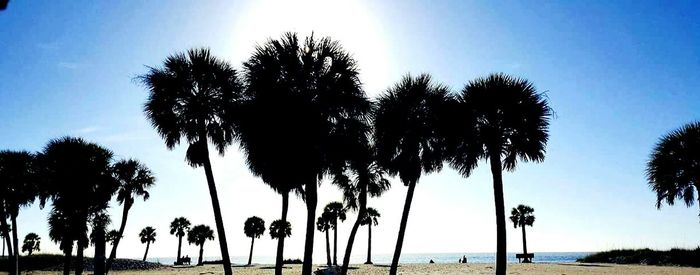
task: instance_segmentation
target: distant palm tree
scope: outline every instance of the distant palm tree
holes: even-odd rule
[[[327,175],[332,167],[344,161],[343,157],[337,155],[338,148],[345,145],[340,142],[347,134],[344,126],[350,121],[365,119],[370,108],[370,103],[361,87],[358,71],[355,61],[337,42],[327,38],[317,39],[311,36],[301,43],[295,33],[285,33],[281,39],[271,39],[256,48],[253,54],[244,65],[246,80],[246,95],[247,101],[240,133],[244,135],[267,137],[264,142],[272,147],[264,151],[270,152],[277,151],[276,156],[279,160],[269,160],[269,154],[257,154],[263,151],[250,152],[243,141],[252,139],[242,137],[242,144],[248,156],[259,156],[267,158],[270,169],[281,167],[280,163],[285,165],[290,173],[279,175],[286,177],[285,181],[304,184],[304,198],[307,208],[307,218],[304,255],[302,274],[310,275],[312,271],[312,261],[317,205],[317,186],[319,179]],[[272,173],[259,173],[252,169],[254,174],[264,176]],[[270,184],[270,180],[263,178],[266,183]],[[267,133],[277,133],[270,137]]]
[[[116,241],[116,240],[121,238],[121,236],[117,230],[111,230],[107,232],[106,233],[106,241],[110,243],[110,245],[114,245]]]
[[[248,263],[248,265],[251,265],[253,252],[254,240],[258,238],[264,234],[265,229],[265,224],[264,220],[256,216],[253,216],[248,218],[245,222],[244,227],[244,232],[246,236],[251,238],[251,245]]]
[[[83,251],[89,244],[88,233],[88,223],[92,218],[106,210],[112,197],[117,189],[118,183],[113,177],[111,168],[112,152],[96,144],[87,142],[79,138],[66,137],[49,141],[39,158],[42,179],[46,182],[46,196],[52,200],[52,208],[49,219],[50,230],[49,235],[53,241],[60,243],[60,248],[65,252],[64,275],[69,274],[73,244],[77,240],[76,267],[75,274],[82,274],[83,268]]]
[[[150,195],[147,189],[155,183],[155,178],[150,170],[143,164],[136,160],[130,159],[128,160],[121,160],[113,165],[114,176],[119,182],[119,189],[117,193],[117,202],[123,205],[122,217],[118,233],[121,237],[124,233],[129,211],[133,205],[136,197],[142,197],[144,201],[148,199]],[[106,265],[106,271],[109,272],[112,264],[117,255],[117,249],[121,238],[117,238],[113,242],[109,258]]]
[[[522,231],[523,241],[523,253],[528,255],[527,248],[526,237],[526,233],[525,226],[533,226],[535,219],[534,213],[534,209],[528,206],[522,204],[517,206],[517,208],[512,208],[510,219],[513,223],[515,228],[521,227]],[[528,263],[530,262],[529,258],[525,258],[524,263]]]
[[[40,251],[40,239],[41,239],[37,234],[32,232],[27,234],[24,239],[22,248],[22,252],[26,252],[30,256],[35,251]]]
[[[228,124],[230,112],[234,112],[241,90],[235,69],[230,64],[213,56],[208,49],[193,49],[184,54],[171,55],[167,58],[162,68],[151,68],[149,73],[140,77],[141,81],[146,85],[150,92],[144,108],[147,117],[165,141],[167,148],[172,150],[184,138],[189,145],[185,158],[192,167],[204,167],[213,209],[225,275],[231,275],[232,273],[223,221],[210,160],[208,145],[210,141],[221,156],[224,154],[226,147],[232,143],[235,135],[232,125]]]
[[[361,224],[364,225],[368,225],[368,245],[367,260],[364,264],[372,264],[371,257],[371,248],[372,228],[373,224],[374,226],[378,225],[378,219],[380,216],[379,212],[375,209],[371,207],[368,207],[366,211],[364,216],[362,217]]]
[[[333,265],[337,265],[337,239],[338,219],[342,222],[346,219],[346,209],[342,202],[331,202],[326,205],[324,209],[324,213],[328,213],[328,217],[331,222],[331,227],[334,231],[334,239],[333,260]]]
[[[669,205],[674,205],[676,199],[683,200],[687,207],[692,206],[696,200],[700,200],[700,196],[696,197],[696,193],[700,188],[700,174],[696,173],[700,170],[700,122],[692,122],[662,137],[653,150],[650,159],[647,164],[646,173],[647,179],[651,188],[657,195],[657,200],[656,207],[660,209],[663,202],[665,202]]]
[[[170,234],[178,237],[178,241],[177,260],[176,260],[179,264],[181,256],[181,251],[182,239],[189,230],[191,225],[190,221],[184,217],[180,217],[173,220],[170,225]]]
[[[275,220],[270,225],[269,231],[272,239],[286,238],[291,236],[291,225],[289,222],[280,220]]]
[[[16,220],[21,208],[31,205],[39,194],[38,179],[37,177],[35,156],[29,152],[23,151],[6,151],[0,151],[0,204],[3,205],[3,213],[0,213],[0,219],[5,220],[7,214],[12,224],[12,228],[18,229]],[[18,230],[12,230],[12,257],[10,266],[12,267],[11,274],[19,274],[19,249]]]
[[[203,265],[203,247],[206,240],[214,240],[214,233],[209,226],[203,225],[197,225],[188,231],[187,238],[188,243],[197,245],[200,247],[198,263],[197,265]]]
[[[395,250],[389,274],[396,274],[415,186],[419,181],[421,174],[439,171],[445,158],[444,153],[444,139],[439,130],[441,119],[440,112],[444,111],[445,107],[450,99],[447,87],[434,83],[429,75],[424,74],[417,77],[407,75],[393,87],[384,92],[379,98],[378,105],[374,118],[375,136],[375,145],[377,149],[377,158],[379,166],[391,176],[398,175],[408,189]]]
[[[142,243],[146,243],[147,245],[146,249],[144,254],[143,261],[146,261],[148,252],[149,251],[150,243],[155,242],[156,240],[156,233],[154,228],[149,226],[148,226],[144,228],[143,228],[139,234],[140,239]]]
[[[327,266],[331,266],[332,265],[330,249],[329,232],[331,228],[331,224],[330,213],[324,211],[317,219],[316,226],[318,231],[326,233],[325,234],[326,246]]]
[[[460,93],[456,110],[453,117],[457,126],[452,128],[462,130],[455,135],[457,147],[452,152],[451,164],[465,177],[469,176],[480,159],[486,159],[490,164],[493,178],[494,198],[496,212],[497,234],[496,275],[506,274],[506,222],[503,192],[502,170],[511,171],[515,170],[518,160],[540,162],[544,160],[546,144],[549,136],[548,131],[549,122],[552,112],[543,94],[537,92],[532,83],[526,80],[499,73],[476,79],[468,83]]]
[[[6,256],[5,255],[5,245],[7,244],[8,248],[11,247],[10,239],[6,236],[9,236],[9,232],[11,231],[11,227],[6,223],[6,220],[4,215],[0,213],[0,220],[4,223],[0,224],[0,238],[2,238],[3,239],[2,244],[2,257]]]

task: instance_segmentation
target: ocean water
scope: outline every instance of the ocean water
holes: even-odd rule
[[[469,263],[495,263],[495,253],[406,253],[401,255],[400,263],[427,263],[431,260],[437,263],[457,263],[462,256],[466,255]],[[591,254],[591,252],[534,252],[535,256],[533,263],[567,263],[574,262],[578,259]],[[372,262],[375,264],[390,264],[392,259],[392,254],[372,254]],[[274,264],[274,256],[259,256],[253,255],[253,263],[260,264]],[[149,258],[148,261],[157,262],[164,264],[173,264],[175,257],[170,258]],[[366,259],[366,255],[354,255],[351,258],[351,264],[359,264],[364,263]],[[236,256],[232,257],[232,264],[247,264],[248,256]],[[325,264],[325,253],[315,253],[314,264]],[[515,253],[507,253],[507,262],[516,262]],[[197,262],[197,255],[189,255],[192,260],[193,264]],[[211,261],[221,259],[216,257],[205,257],[205,260]],[[338,258],[339,262],[342,258],[339,252]],[[304,255],[299,255],[300,260]]]

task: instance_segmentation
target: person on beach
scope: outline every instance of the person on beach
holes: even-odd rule
[[[465,263],[466,265],[467,261],[466,255],[463,255],[463,257],[461,261],[461,263]]]

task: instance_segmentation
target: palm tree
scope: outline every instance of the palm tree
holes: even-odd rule
[[[372,228],[373,224],[374,226],[378,225],[378,219],[380,216],[379,212],[375,209],[371,207],[368,207],[366,211],[364,216],[362,217],[361,224],[364,225],[368,225],[368,245],[367,260],[364,264],[372,264],[371,257],[371,248]]]
[[[334,239],[333,260],[333,265],[337,265],[337,239],[338,219],[343,223],[346,218],[346,209],[342,202],[331,202],[326,205],[324,209],[324,213],[328,213],[328,217],[331,222],[331,227],[334,231]]]
[[[4,215],[4,211],[0,213],[0,218],[3,222],[0,226],[0,238],[2,238],[3,239],[2,244],[2,257],[6,256],[5,255],[5,245],[7,244],[8,248],[11,247],[10,238],[5,236],[9,236],[9,232],[11,231],[11,227],[6,223],[6,220]],[[1,209],[2,205],[0,205]]]
[[[104,211],[93,216],[92,221],[92,231],[90,237],[95,249],[93,260],[94,270],[94,275],[102,275],[106,274],[106,227],[111,223],[111,219],[109,215]]]
[[[107,232],[106,233],[105,241],[110,243],[110,245],[114,245],[117,239],[123,238],[122,237],[117,230],[111,230]]]
[[[234,133],[232,125],[228,124],[230,113],[235,111],[241,88],[234,68],[228,63],[213,56],[208,49],[191,49],[185,54],[178,54],[167,57],[163,68],[151,68],[148,74],[139,77],[149,90],[149,96],[144,108],[147,117],[164,140],[168,149],[173,149],[184,138],[189,145],[185,158],[192,167],[204,167],[213,209],[223,262],[224,271],[226,275],[232,274],[224,226],[209,155],[208,145],[210,141],[221,156],[224,154],[226,147],[234,141]]]
[[[487,159],[490,164],[493,178],[494,198],[496,213],[497,235],[496,275],[506,274],[506,223],[503,191],[502,170],[511,171],[515,170],[518,160],[540,162],[544,160],[546,144],[549,136],[548,131],[549,122],[552,112],[543,94],[537,92],[532,83],[526,80],[499,73],[476,79],[468,83],[460,93],[455,114],[451,117],[460,120],[453,123],[460,132],[454,133],[456,147],[452,150],[451,163],[463,176],[468,177],[480,159]]]
[[[378,165],[391,176],[398,175],[408,190],[404,207],[396,246],[389,274],[396,274],[409,213],[414,191],[421,174],[439,171],[444,160],[444,138],[440,131],[440,115],[450,98],[447,87],[434,83],[429,75],[424,74],[417,77],[405,76],[400,82],[380,96],[377,109],[374,117],[375,137]]]
[[[121,160],[113,165],[114,175],[119,182],[119,189],[117,192],[117,201],[124,206],[123,208],[121,221],[118,233],[121,237],[124,233],[129,210],[133,206],[136,197],[142,197],[144,201],[148,199],[150,195],[147,189],[153,185],[155,181],[153,174],[145,165],[136,160],[131,159],[127,160]],[[117,238],[113,242],[109,258],[106,265],[106,270],[108,273],[116,256],[118,246],[121,238]]]
[[[662,137],[653,149],[650,159],[647,164],[646,173],[647,179],[651,188],[657,195],[657,201],[656,206],[659,210],[664,201],[669,205],[674,205],[676,199],[682,199],[688,208],[693,205],[696,199],[700,200],[695,194],[700,190],[700,175],[696,174],[700,167],[700,122],[692,122]]]
[[[68,274],[70,270],[71,256],[74,242],[77,242],[76,274],[82,274],[83,251],[89,244],[88,233],[88,223],[92,218],[106,210],[110,201],[118,186],[118,182],[113,178],[111,166],[112,152],[96,144],[87,142],[79,138],[65,137],[49,141],[39,158],[41,173],[41,177],[45,182],[46,196],[52,200],[52,208],[49,219],[50,230],[49,234],[52,240],[59,243],[61,248],[65,252],[64,274]]]
[[[39,194],[36,173],[35,155],[25,151],[6,151],[0,151],[0,204],[3,204],[3,211],[5,215],[9,216],[13,228],[12,233],[12,246],[11,274],[19,274],[19,244],[17,226],[16,220],[20,209],[30,205]],[[4,214],[0,219],[5,220]]]
[[[329,232],[331,228],[331,221],[330,216],[329,218],[330,213],[324,211],[317,219],[316,226],[318,231],[323,232],[325,232],[326,247],[327,265],[327,266],[331,266],[332,265],[330,249]]]
[[[280,220],[275,220],[270,225],[269,231],[272,239],[286,238],[291,236],[291,225],[289,222]]]
[[[187,240],[189,244],[194,244],[200,246],[199,257],[197,265],[203,265],[203,247],[206,240],[214,240],[214,233],[209,226],[203,225],[197,225],[188,231],[187,236]]]
[[[534,209],[528,206],[520,204],[516,208],[512,208],[510,219],[513,223],[515,228],[521,227],[522,231],[523,241],[523,253],[527,255],[528,253],[527,251],[526,234],[525,226],[533,226],[535,219],[534,213]],[[525,263],[531,263],[530,259],[526,257],[523,261]]]
[[[312,36],[300,42],[295,33],[285,33],[281,39],[275,40],[271,39],[256,48],[254,53],[244,65],[246,80],[246,107],[243,113],[240,134],[250,136],[263,136],[267,133],[278,133],[264,140],[272,147],[267,152],[276,151],[277,160],[269,160],[269,154],[260,154],[267,159],[270,169],[279,168],[278,162],[288,166],[289,174],[280,174],[290,182],[305,185],[303,196],[307,207],[307,215],[304,258],[302,274],[310,275],[312,270],[312,260],[317,204],[317,184],[322,177],[328,174],[330,169],[345,160],[335,154],[342,145],[339,141],[347,134],[344,127],[348,122],[365,118],[370,108],[370,104],[360,84],[357,67],[353,58],[343,50],[339,43],[328,38],[316,39]],[[271,184],[265,177],[272,175],[263,167],[259,167],[252,172],[262,175],[264,182]],[[244,149],[249,157],[249,166],[251,154],[256,157],[256,152],[251,152],[245,144],[246,137],[241,137]]]
[[[22,252],[26,252],[30,256],[35,251],[40,251],[40,239],[41,239],[37,234],[32,232],[27,234],[24,239],[22,248]]]
[[[156,240],[156,233],[154,228],[150,226],[146,226],[148,227],[143,228],[139,234],[140,239],[141,243],[146,243],[147,245],[146,249],[144,254],[143,261],[146,261],[148,252],[149,251],[150,243],[155,242]]]
[[[170,234],[178,236],[178,243],[177,258],[176,263],[180,263],[181,255],[181,251],[182,239],[189,230],[191,224],[189,220],[184,217],[180,217],[173,220],[170,225]]]
[[[264,234],[265,228],[265,224],[264,220],[256,216],[253,216],[248,218],[245,222],[244,227],[244,232],[246,236],[251,238],[251,245],[248,263],[248,265],[251,265],[253,252],[254,240],[258,238]]]

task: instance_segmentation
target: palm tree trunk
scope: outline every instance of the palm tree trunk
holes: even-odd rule
[[[200,246],[199,255],[198,264],[196,265],[200,266],[203,265],[203,244],[204,244],[203,242]]]
[[[405,231],[407,225],[407,221],[410,210],[411,204],[415,189],[416,184],[416,180],[412,180],[408,186],[408,190],[406,198],[402,215],[398,237],[395,250],[393,257],[392,263],[390,269],[390,275],[396,275],[402,247]]]
[[[285,236],[283,235],[278,239],[278,243],[276,256],[275,269],[275,275],[282,275],[283,261],[284,242]],[[289,198],[289,191],[283,191],[281,195],[282,195],[282,221],[286,223],[287,217]]]
[[[528,254],[527,249],[526,238],[526,234],[525,225],[520,226],[522,227],[523,243],[523,248],[524,254]],[[528,262],[530,262],[529,260]]]
[[[506,264],[506,223],[504,203],[503,185],[502,178],[502,165],[500,157],[500,151],[492,153],[490,158],[491,170],[493,179],[494,199],[496,212],[497,234],[496,270],[496,275],[505,275],[507,267]]]
[[[332,264],[330,248],[329,234],[329,230],[331,229],[326,229],[328,230],[325,230],[326,249],[327,262],[327,266],[331,266]]]
[[[119,237],[114,242],[111,249],[110,255],[107,261],[105,270],[107,274],[111,268],[113,262],[116,258],[117,249],[121,239],[124,233],[126,222],[127,222],[128,212],[132,205],[132,203],[130,199],[125,200],[121,221],[119,231]]]
[[[358,215],[356,220],[351,230],[351,231],[346,248],[341,271],[341,275],[346,275],[348,269],[350,257],[356,234],[360,226],[361,220],[364,215],[366,211],[366,202],[367,198],[366,193],[366,183],[361,188],[360,194],[358,199],[359,201],[359,206]]]
[[[106,271],[105,255],[106,251],[105,232],[105,227],[99,227],[97,228],[92,228],[95,232],[95,245],[94,268],[94,275],[104,275]]]
[[[313,253],[313,245],[315,229],[315,213],[317,205],[317,182],[316,175],[314,175],[314,178],[306,184],[305,196],[307,209],[307,218],[305,242],[304,256],[302,270],[302,275],[312,275]]]
[[[84,259],[84,246],[81,241],[78,241],[77,244],[76,260],[75,275],[80,275],[83,273],[84,267],[83,261]]]
[[[370,220],[370,223],[368,225],[368,245],[367,260],[365,264],[372,264],[371,257],[371,247],[372,229],[372,223]]]
[[[63,275],[70,275],[72,255],[73,245],[73,241],[70,241],[64,249],[65,256],[64,258],[64,262]],[[64,242],[66,241],[61,241]]]
[[[19,275],[19,261],[18,263],[19,255],[19,247],[18,249],[19,243],[18,238],[16,218],[18,216],[14,212],[11,216],[12,228],[13,248],[13,257],[12,262],[13,272],[10,273]]]
[[[0,236],[0,238],[4,239],[0,242],[2,242],[2,253],[1,257],[4,257],[5,255],[5,240],[4,236]]]
[[[334,240],[333,259],[333,265],[336,266],[337,266],[337,233],[338,219],[336,218],[334,222]]]
[[[146,261],[148,252],[149,250],[150,245],[150,241],[147,241],[147,245],[144,256],[142,261]]]
[[[12,246],[11,239],[9,235],[9,232],[5,231],[1,233],[6,244],[7,242],[8,256],[10,258],[14,257],[13,256],[12,250],[13,252]],[[7,222],[5,209],[4,208],[1,202],[0,204],[0,225],[4,228],[8,228],[9,226]]]
[[[253,249],[254,245],[254,239],[256,238],[252,237],[251,238],[251,243],[249,257],[248,264],[246,265],[250,266],[252,262]]]
[[[202,132],[199,137],[200,141],[204,144],[204,166],[214,213],[216,224],[219,243],[221,252],[224,271],[224,275],[232,275],[231,264],[227,244],[223,221],[216,188],[208,152],[208,146],[206,134]]]
[[[182,240],[183,236],[179,236],[179,240],[177,253],[177,257],[176,262],[179,263],[180,263],[181,255],[181,250]]]

